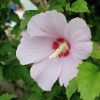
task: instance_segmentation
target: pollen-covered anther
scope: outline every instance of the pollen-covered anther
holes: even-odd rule
[[[66,41],[58,41],[58,40],[60,40],[60,39],[57,39],[57,42],[55,42],[53,43],[53,47],[55,47],[58,46],[58,48],[55,49],[55,51],[49,57],[51,59],[51,58],[61,57],[64,56],[64,57],[67,56],[66,53],[67,52],[67,54],[70,54],[68,53],[70,48],[69,47],[68,43]],[[59,46],[58,46],[59,45]]]

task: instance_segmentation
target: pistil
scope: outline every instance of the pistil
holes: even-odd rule
[[[52,58],[56,58],[61,52],[64,53],[69,50],[69,46],[68,46],[67,42],[61,42],[63,43],[59,43],[59,47],[49,56],[50,60]]]

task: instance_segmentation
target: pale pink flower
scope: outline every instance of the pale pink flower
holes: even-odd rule
[[[30,72],[31,76],[38,84],[43,90],[50,91],[54,83],[59,79],[59,82],[61,86],[64,85],[65,87],[68,86],[69,81],[74,78],[77,74],[78,70],[77,69],[78,66],[82,61],[83,60],[89,57],[92,51],[92,47],[91,34],[90,30],[86,23],[83,19],[76,17],[78,18],[73,18],[72,20],[67,23],[65,16],[61,13],[58,12],[54,10],[55,11],[46,11],[48,12],[38,14],[32,17],[28,24],[27,29],[22,34],[23,38],[22,36],[21,42],[18,47],[16,53],[16,55],[22,65],[28,64],[32,63],[33,65],[31,68]]]

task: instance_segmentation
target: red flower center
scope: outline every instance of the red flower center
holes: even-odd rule
[[[58,55],[55,56],[60,57],[65,57],[69,55],[70,46],[69,42],[65,40],[65,39],[61,37],[62,38],[57,38],[54,42],[53,40],[52,49],[56,50],[54,51],[59,53],[54,53]],[[58,51],[57,52],[57,50],[58,50]],[[59,52],[59,50],[60,50],[60,51]]]

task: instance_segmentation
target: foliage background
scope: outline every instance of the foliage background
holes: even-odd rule
[[[8,6],[9,4],[9,0],[0,0],[0,100],[100,100],[100,10],[100,0],[52,0],[48,0],[48,5],[44,3],[44,0],[39,0],[41,1],[35,0],[31,0],[37,5],[38,9],[39,10],[30,10],[25,12],[24,15],[24,19],[20,20],[17,14]],[[94,47],[93,52],[90,58],[89,58],[85,61],[79,67],[79,73],[77,77],[72,80],[67,88],[61,87],[60,87],[58,82],[56,82],[52,89],[52,91],[48,92],[42,91],[38,86],[31,78],[29,72],[31,65],[24,66],[20,65],[20,64],[15,55],[16,55],[16,48],[20,41],[21,35],[20,36],[21,31],[25,29],[30,18],[35,15],[39,13],[43,12],[47,10],[52,10],[54,9],[63,13],[64,13],[68,21],[73,18],[78,16],[86,20],[91,29],[92,35],[92,39],[94,42]],[[11,23],[11,21],[15,21],[17,23],[9,34],[6,33],[6,30],[9,30],[10,26],[5,23]],[[13,0],[13,2],[19,5],[20,5],[20,1],[18,0]]]

